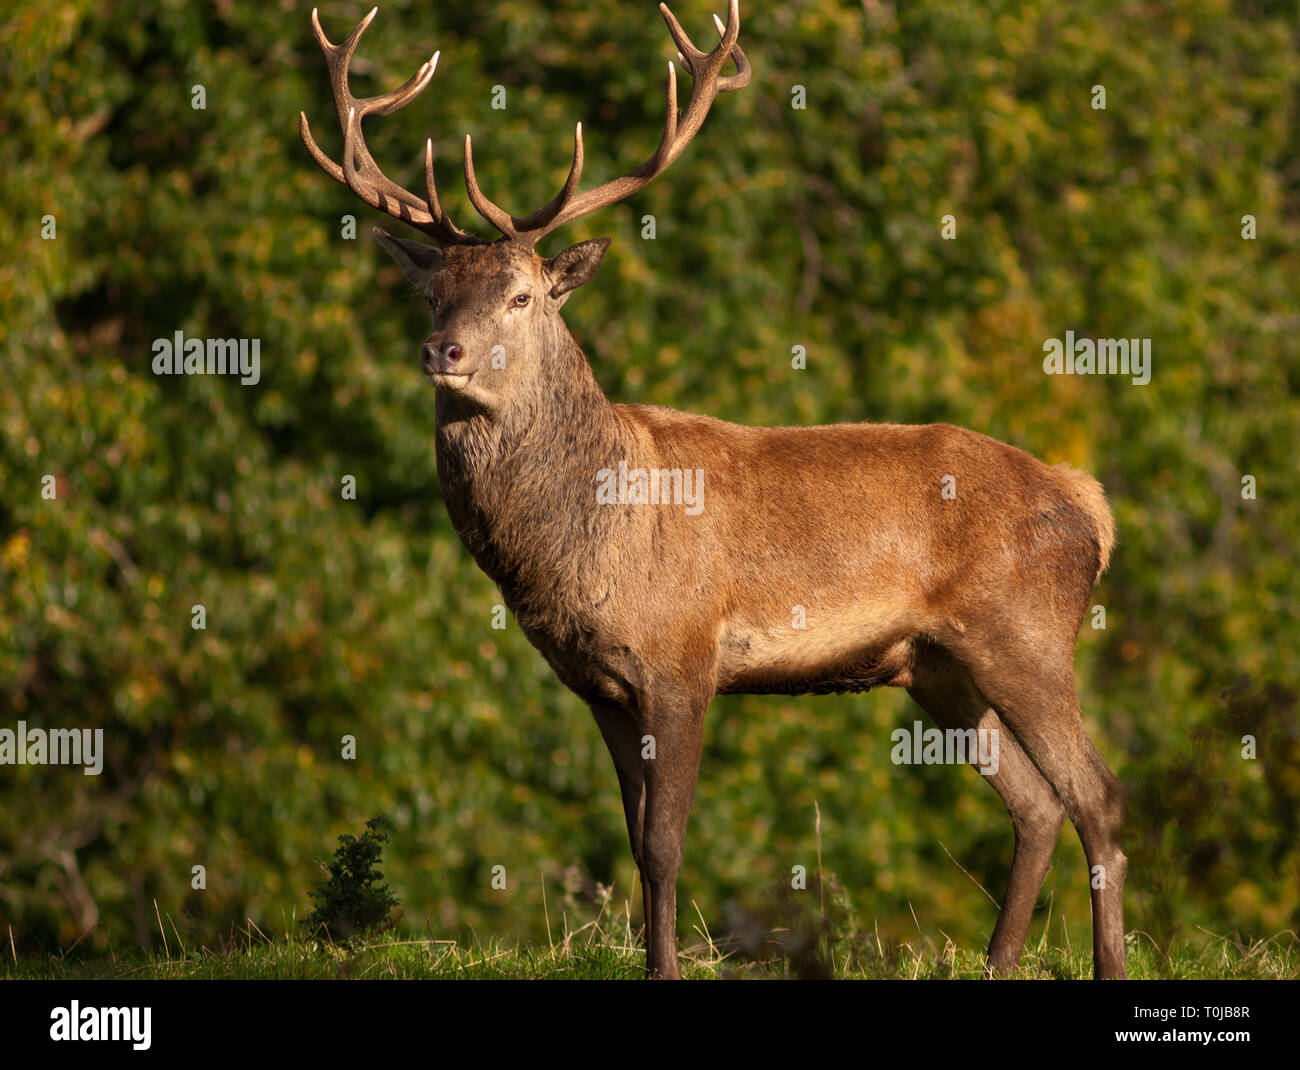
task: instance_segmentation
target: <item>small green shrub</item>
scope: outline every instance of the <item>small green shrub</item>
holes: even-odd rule
[[[394,925],[397,919],[389,916],[398,901],[387,885],[378,884],[384,877],[378,868],[383,845],[390,838],[382,826],[386,823],[383,817],[377,816],[366,823],[367,831],[358,838],[348,834],[339,836],[340,846],[335,853],[334,861],[327,866],[330,877],[321,888],[310,893],[317,905],[305,923],[313,932],[323,927],[331,939],[344,944],[365,931],[380,932]]]

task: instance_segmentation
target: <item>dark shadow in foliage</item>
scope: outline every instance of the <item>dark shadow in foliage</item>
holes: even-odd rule
[[[830,979],[847,974],[856,977],[897,979],[904,949],[896,940],[881,937],[874,927],[866,924],[856,910],[847,891],[833,873],[827,877],[824,891],[797,891],[782,884],[770,890],[762,903],[755,908],[732,901],[723,906],[727,932],[717,943],[727,953],[729,964],[720,971],[724,978],[744,975],[734,966],[750,963],[766,968],[777,967],[796,979]]]
[[[753,911],[733,902],[723,907],[728,933],[719,943],[739,961],[772,965],[784,959],[786,972],[799,979],[829,979],[833,977],[832,959],[829,951],[835,929],[833,909],[829,915],[819,909],[818,895],[779,886],[769,894],[765,904]]]
[[[390,838],[382,826],[387,822],[379,815],[367,822],[367,831],[358,838],[349,834],[339,835],[340,846],[336,851],[334,861],[327,866],[330,877],[320,889],[308,894],[317,902],[313,912],[304,923],[313,933],[322,929],[335,943],[346,944],[364,931],[381,932],[395,925],[398,919],[389,914],[398,901],[387,885],[378,884],[384,878],[378,867],[383,845]]]

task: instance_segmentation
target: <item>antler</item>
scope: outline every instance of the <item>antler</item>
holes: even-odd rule
[[[349,88],[349,66],[357,44],[379,9],[374,8],[361,20],[342,45],[333,45],[323,33],[316,8],[312,12],[312,28],[328,67],[333,97],[345,138],[341,167],[322,151],[313,138],[305,112],[300,112],[300,135],[318,165],[333,178],[351,188],[364,202],[426,233],[442,245],[475,243],[481,240],[457,227],[439,205],[434,176],[432,138],[426,141],[425,161],[427,201],[386,178],[370,153],[361,132],[361,121],[370,114],[388,115],[402,107],[424,90],[432,79],[440,53],[436,51],[405,84],[390,93],[367,98],[355,98]]]
[[[664,2],[658,6],[678,49],[678,58],[693,80],[690,100],[682,121],[678,124],[676,74],[673,62],[668,62],[667,101],[664,129],[657,150],[635,170],[583,193],[576,192],[584,163],[584,154],[581,122],[576,125],[573,159],[568,178],[559,193],[547,204],[523,219],[509,215],[483,195],[474,178],[470,138],[466,136],[465,163],[467,190],[475,209],[510,239],[533,245],[555,229],[597,209],[618,202],[643,188],[673,163],[700,129],[717,94],[742,89],[750,82],[750,64],[738,44],[739,26],[738,0],[729,0],[728,17],[725,27],[715,14],[714,23],[722,39],[714,51],[706,53],[696,48]],[[736,74],[720,77],[720,71],[730,56],[735,62]]]
[[[664,128],[657,150],[635,170],[582,194],[576,191],[585,164],[581,122],[577,124],[572,164],[565,185],[550,202],[524,218],[510,215],[483,194],[475,176],[470,136],[465,139],[464,176],[473,208],[508,239],[532,246],[555,229],[597,209],[618,202],[644,187],[674,162],[701,127],[717,94],[745,88],[751,77],[751,67],[738,43],[739,27],[738,0],[729,0],[727,24],[713,16],[721,41],[711,53],[696,49],[665,3],[658,6],[678,49],[678,59],[694,80],[685,116],[678,123],[676,73],[673,63],[668,63],[667,104]],[[355,28],[342,45],[332,45],[322,31],[316,9],[312,14],[313,30],[326,60],[339,121],[345,136],[342,167],[329,158],[313,140],[305,113],[300,113],[300,133],[305,144],[320,167],[338,181],[349,186],[366,203],[421,230],[443,245],[475,243],[481,240],[457,227],[439,205],[434,177],[432,139],[427,140],[425,157],[426,201],[388,179],[371,156],[361,134],[361,121],[369,114],[389,115],[418,95],[430,82],[440,54],[436,52],[405,85],[385,95],[361,99],[351,95],[347,72],[356,45],[378,10],[373,9]],[[735,61],[736,73],[722,78],[720,72],[729,57]]]

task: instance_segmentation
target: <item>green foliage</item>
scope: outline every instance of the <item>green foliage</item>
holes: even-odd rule
[[[359,839],[349,834],[339,835],[340,847],[336,850],[334,861],[327,865],[329,878],[320,889],[308,893],[317,904],[305,923],[312,931],[322,928],[336,942],[345,942],[366,931],[380,931],[391,926],[390,913],[398,901],[388,886],[376,883],[384,878],[378,867],[383,847],[390,837],[384,829],[385,818],[376,817],[367,822],[366,830]]]
[[[342,216],[383,221],[315,167],[297,138],[302,108],[326,151],[340,150],[322,62],[309,31],[310,3],[8,4],[0,75],[0,539],[0,723],[104,729],[103,776],[54,767],[0,766],[0,923],[23,949],[162,945],[153,903],[195,942],[305,904],[316,846],[360,811],[392,815],[388,876],[415,926],[442,940],[474,931],[538,943],[547,933],[540,878],[569,870],[629,898],[637,885],[612,768],[593,720],[517,631],[489,626],[499,594],[475,567],[446,520],[434,466],[432,396],[416,366],[426,313],[374,243],[342,238]],[[699,137],[659,182],[552,240],[614,237],[602,271],[564,310],[604,389],[617,401],[667,404],[749,424],[950,420],[1098,474],[1116,511],[1121,539],[1097,594],[1107,627],[1084,627],[1077,664],[1087,728],[1130,792],[1128,923],[1166,949],[1201,928],[1259,939],[1300,925],[1300,588],[1296,445],[1300,440],[1300,65],[1294,8],[1265,0],[890,2],[743,3],[742,41],[756,73],[749,89],[719,98]],[[725,697],[713,703],[681,880],[682,933],[692,901],[715,931],[815,859],[813,802],[821,806],[823,858],[884,946],[940,929],[973,953],[989,937],[995,910],[952,859],[1000,897],[1013,844],[1003,807],[971,771],[891,765],[889,731],[922,716],[899,691],[848,698]],[[446,206],[462,226],[475,218],[454,175],[467,131],[484,191],[519,213],[544,202],[562,182],[574,120],[583,120],[590,184],[635,167],[659,138],[669,40],[651,2],[490,0],[434,5],[396,0],[371,25],[354,65],[359,94],[394,88],[440,48],[435,83],[415,105],[367,124],[368,144],[393,177],[418,184],[423,138],[433,134]],[[1153,339],[1153,381],[1042,375],[1042,343],[1065,332]],[[189,336],[261,339],[261,383],[151,373],[153,339]],[[1043,897],[1086,948],[1088,873],[1068,827]],[[699,43],[709,39],[708,5],[682,0],[674,10]],[[366,7],[338,1],[320,11],[338,41]],[[490,108],[492,86],[508,88],[507,110]],[[1107,110],[1089,106],[1095,84],[1107,87]]]

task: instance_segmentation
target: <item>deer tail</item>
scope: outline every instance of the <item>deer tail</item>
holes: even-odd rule
[[[1066,464],[1058,464],[1053,469],[1060,476],[1063,489],[1073,502],[1084,511],[1091,521],[1098,552],[1099,565],[1094,584],[1106,570],[1109,564],[1111,552],[1116,540],[1116,531],[1114,519],[1101,484],[1090,474]]]

